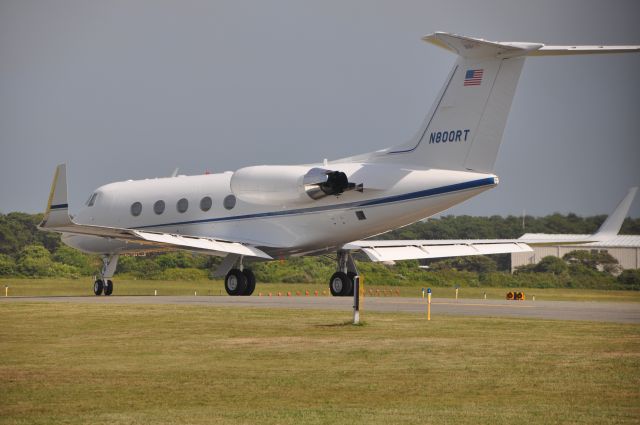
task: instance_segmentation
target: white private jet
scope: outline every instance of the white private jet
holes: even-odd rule
[[[57,166],[41,229],[62,233],[62,242],[84,252],[102,255],[105,266],[94,283],[94,294],[111,295],[113,288],[112,279],[119,255],[136,252],[180,249],[225,257],[215,274],[225,277],[225,289],[229,295],[251,295],[255,288],[255,276],[244,263],[296,256],[315,255],[337,252],[337,270],[328,282],[333,296],[349,296],[353,290],[353,280],[358,272],[351,253],[361,251],[373,262],[531,251],[530,247],[521,240],[393,241],[360,240],[424,219],[496,186],[499,181],[493,170],[513,97],[525,58],[535,56],[638,52],[640,46],[547,46],[537,43],[495,42],[438,32],[422,39],[457,54],[458,58],[426,119],[415,136],[407,143],[371,153],[316,164],[250,166],[233,172],[192,176],[183,176],[111,183],[98,188],[73,218],[68,212],[65,164]]]

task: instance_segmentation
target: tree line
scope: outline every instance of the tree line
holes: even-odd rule
[[[403,261],[391,266],[360,261],[359,268],[369,284],[388,285],[404,285],[419,282],[433,286],[571,287],[640,289],[640,271],[621,271],[613,258],[582,251],[561,259],[549,257],[535,265],[521,267],[514,274],[510,274],[510,255],[463,257],[427,261],[420,264],[416,261]],[[102,265],[99,257],[82,253],[63,244],[58,234],[36,230],[43,215],[13,212],[0,215],[0,276],[29,277],[56,277],[77,278],[96,274]],[[376,237],[383,239],[451,239],[518,238],[524,233],[572,233],[589,234],[595,232],[607,216],[580,217],[574,214],[555,214],[542,217],[525,217],[523,229],[522,217],[500,217],[445,216],[413,224]],[[118,266],[118,273],[141,279],[191,280],[211,278],[220,258],[178,251],[139,257],[121,256]],[[328,256],[299,258],[251,264],[257,279],[262,282],[324,282],[335,269],[335,260]],[[640,218],[626,218],[620,234],[640,234]]]

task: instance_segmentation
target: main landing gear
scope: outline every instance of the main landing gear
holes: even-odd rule
[[[358,273],[355,263],[349,251],[340,251],[338,251],[337,262],[337,271],[331,277],[329,283],[330,291],[333,296],[354,296],[354,280]]]
[[[249,269],[244,268],[233,268],[226,274],[225,281],[225,289],[229,296],[249,296],[254,292],[256,284],[256,279],[254,273]]]
[[[118,254],[108,255],[103,256],[103,266],[99,276],[94,282],[93,291],[96,296],[99,296],[103,294],[106,296],[110,296],[113,292],[114,286],[113,281],[109,279],[114,275],[118,260]]]
[[[243,266],[243,255],[229,254],[225,258],[215,271],[214,276],[219,277],[224,276],[224,284],[227,294],[231,296],[249,296],[254,292],[256,284],[256,279],[254,274],[251,270]]]

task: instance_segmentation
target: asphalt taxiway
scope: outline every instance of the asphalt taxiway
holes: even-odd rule
[[[628,323],[640,324],[640,303],[547,301],[518,301],[433,298],[431,312],[433,318],[440,314],[447,315],[531,318],[558,320],[571,320]],[[166,304],[220,307],[271,308],[332,310],[348,311],[352,309],[353,298],[319,297],[271,297],[265,296],[239,297],[217,296],[87,296],[83,297],[69,296],[48,296],[46,297],[0,297],[0,303],[21,302],[72,303],[101,304]],[[365,297],[362,306],[363,315],[366,311],[387,312],[399,312],[419,314],[426,314],[426,300],[419,298],[385,297]]]

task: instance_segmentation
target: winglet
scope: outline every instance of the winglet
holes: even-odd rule
[[[607,218],[594,235],[593,234],[594,239],[603,240],[610,239],[616,237],[620,230],[624,220],[625,219],[639,187],[631,187],[624,199],[619,203],[615,209]]]
[[[59,164],[56,168],[46,208],[42,222],[39,225],[40,228],[49,229],[73,224],[68,213],[67,189],[66,174],[66,164]]]

